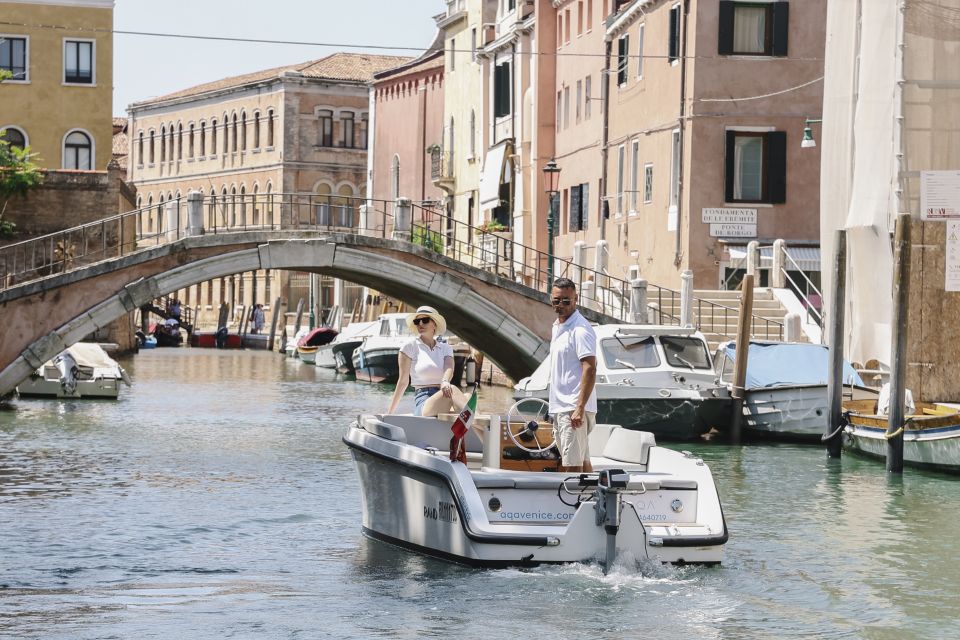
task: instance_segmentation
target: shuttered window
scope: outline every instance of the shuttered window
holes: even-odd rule
[[[760,132],[726,131],[725,173],[725,201],[731,202],[780,204],[786,202],[786,131]]]
[[[727,55],[786,56],[788,51],[789,17],[789,2],[754,3],[720,0],[719,8],[718,54]]]

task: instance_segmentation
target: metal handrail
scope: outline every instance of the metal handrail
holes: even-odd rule
[[[116,257],[146,251],[190,235],[187,198],[177,198],[35,238],[0,247],[0,290]],[[297,230],[357,233],[369,236],[394,237],[396,202],[343,196],[295,193],[231,194],[208,194],[201,199],[204,235],[256,230],[269,231]],[[410,240],[459,261],[483,268],[547,294],[547,270],[548,254],[488,230],[457,220],[442,211],[413,203]],[[625,323],[629,317],[630,282],[609,273],[574,263],[571,259],[554,255],[554,274],[571,278],[581,291],[591,282],[594,290],[585,292],[586,305]],[[679,309],[681,294],[674,289],[648,284],[648,306],[659,306],[659,316],[679,325],[680,319],[663,308]],[[738,310],[695,297],[698,321],[710,316],[736,314]],[[359,206],[367,205],[368,226],[360,228]],[[764,323],[769,328],[783,325],[754,315],[752,324]]]

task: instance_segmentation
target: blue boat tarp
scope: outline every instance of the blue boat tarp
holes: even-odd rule
[[[826,346],[813,344],[779,343],[772,344],[750,342],[745,388],[757,388],[812,384],[827,384],[829,368],[829,352]],[[844,361],[842,378],[843,384],[865,385],[858,373],[848,362]],[[725,356],[735,362],[736,348],[735,343],[731,342],[726,345]]]

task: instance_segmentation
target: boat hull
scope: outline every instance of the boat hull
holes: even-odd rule
[[[779,387],[748,389],[745,393],[742,432],[747,438],[780,440],[816,444],[821,443],[821,437],[826,433],[829,415],[829,404],[826,385],[801,385]],[[853,398],[857,400],[877,397],[877,391],[862,387],[852,387]],[[851,387],[844,387],[844,395],[850,395]]]
[[[651,432],[659,439],[689,441],[701,439],[714,428],[721,429],[729,420],[729,396],[726,390],[721,388],[702,390],[676,389],[656,389],[616,385],[597,384],[597,422],[603,424],[616,424],[632,430]],[[515,394],[515,397],[533,397],[548,400],[548,390],[542,389]]]
[[[118,399],[121,380],[116,378],[99,378],[91,380],[80,380],[76,382],[76,388],[72,394],[66,394],[59,379],[49,379],[37,376],[32,376],[17,386],[17,393],[22,397],[74,398],[109,399]]]
[[[520,472],[519,478],[502,485],[496,472],[474,472],[488,481],[476,480],[465,466],[419,447],[388,442],[353,426],[343,438],[355,461],[360,481],[362,506],[362,529],[368,536],[443,559],[473,566],[489,567],[603,560],[608,536],[598,523],[593,501],[565,505],[559,500],[557,487],[569,474]],[[618,557],[666,562],[720,563],[727,536],[722,520],[712,536],[694,535],[682,540],[682,534],[665,541],[661,536],[684,526],[703,531],[692,518],[698,507],[695,481],[675,488],[637,492],[629,506],[625,497],[616,544]],[[692,522],[686,524],[657,526],[649,522],[665,522],[678,495],[691,509],[682,515]],[[497,512],[488,505],[496,498]]]
[[[906,428],[903,432],[903,460],[905,465],[954,473],[960,473],[960,416],[955,415],[948,418],[938,418],[939,425],[920,428]],[[887,454],[886,426],[876,426],[878,416],[860,416],[851,413],[848,417],[849,424],[845,429],[843,441],[845,447],[849,450],[871,457],[885,459]],[[875,424],[857,424],[870,421]],[[919,418],[918,422],[922,425],[923,418]]]
[[[361,346],[354,350],[353,358],[356,380],[374,383],[385,383],[396,382],[399,377],[399,364],[398,360],[399,348],[387,348],[365,349]]]
[[[348,375],[355,375],[355,370],[353,360],[354,350],[362,344],[362,340],[355,341],[348,341],[336,343],[333,345],[332,349],[336,370],[340,373]]]
[[[336,362],[333,354],[332,345],[328,344],[322,346],[317,350],[315,358],[315,365],[318,367],[332,369],[336,368]]]

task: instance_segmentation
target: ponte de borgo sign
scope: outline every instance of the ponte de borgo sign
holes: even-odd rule
[[[710,225],[710,237],[728,237],[751,238],[757,237],[757,209],[739,208],[702,208],[702,223]]]

